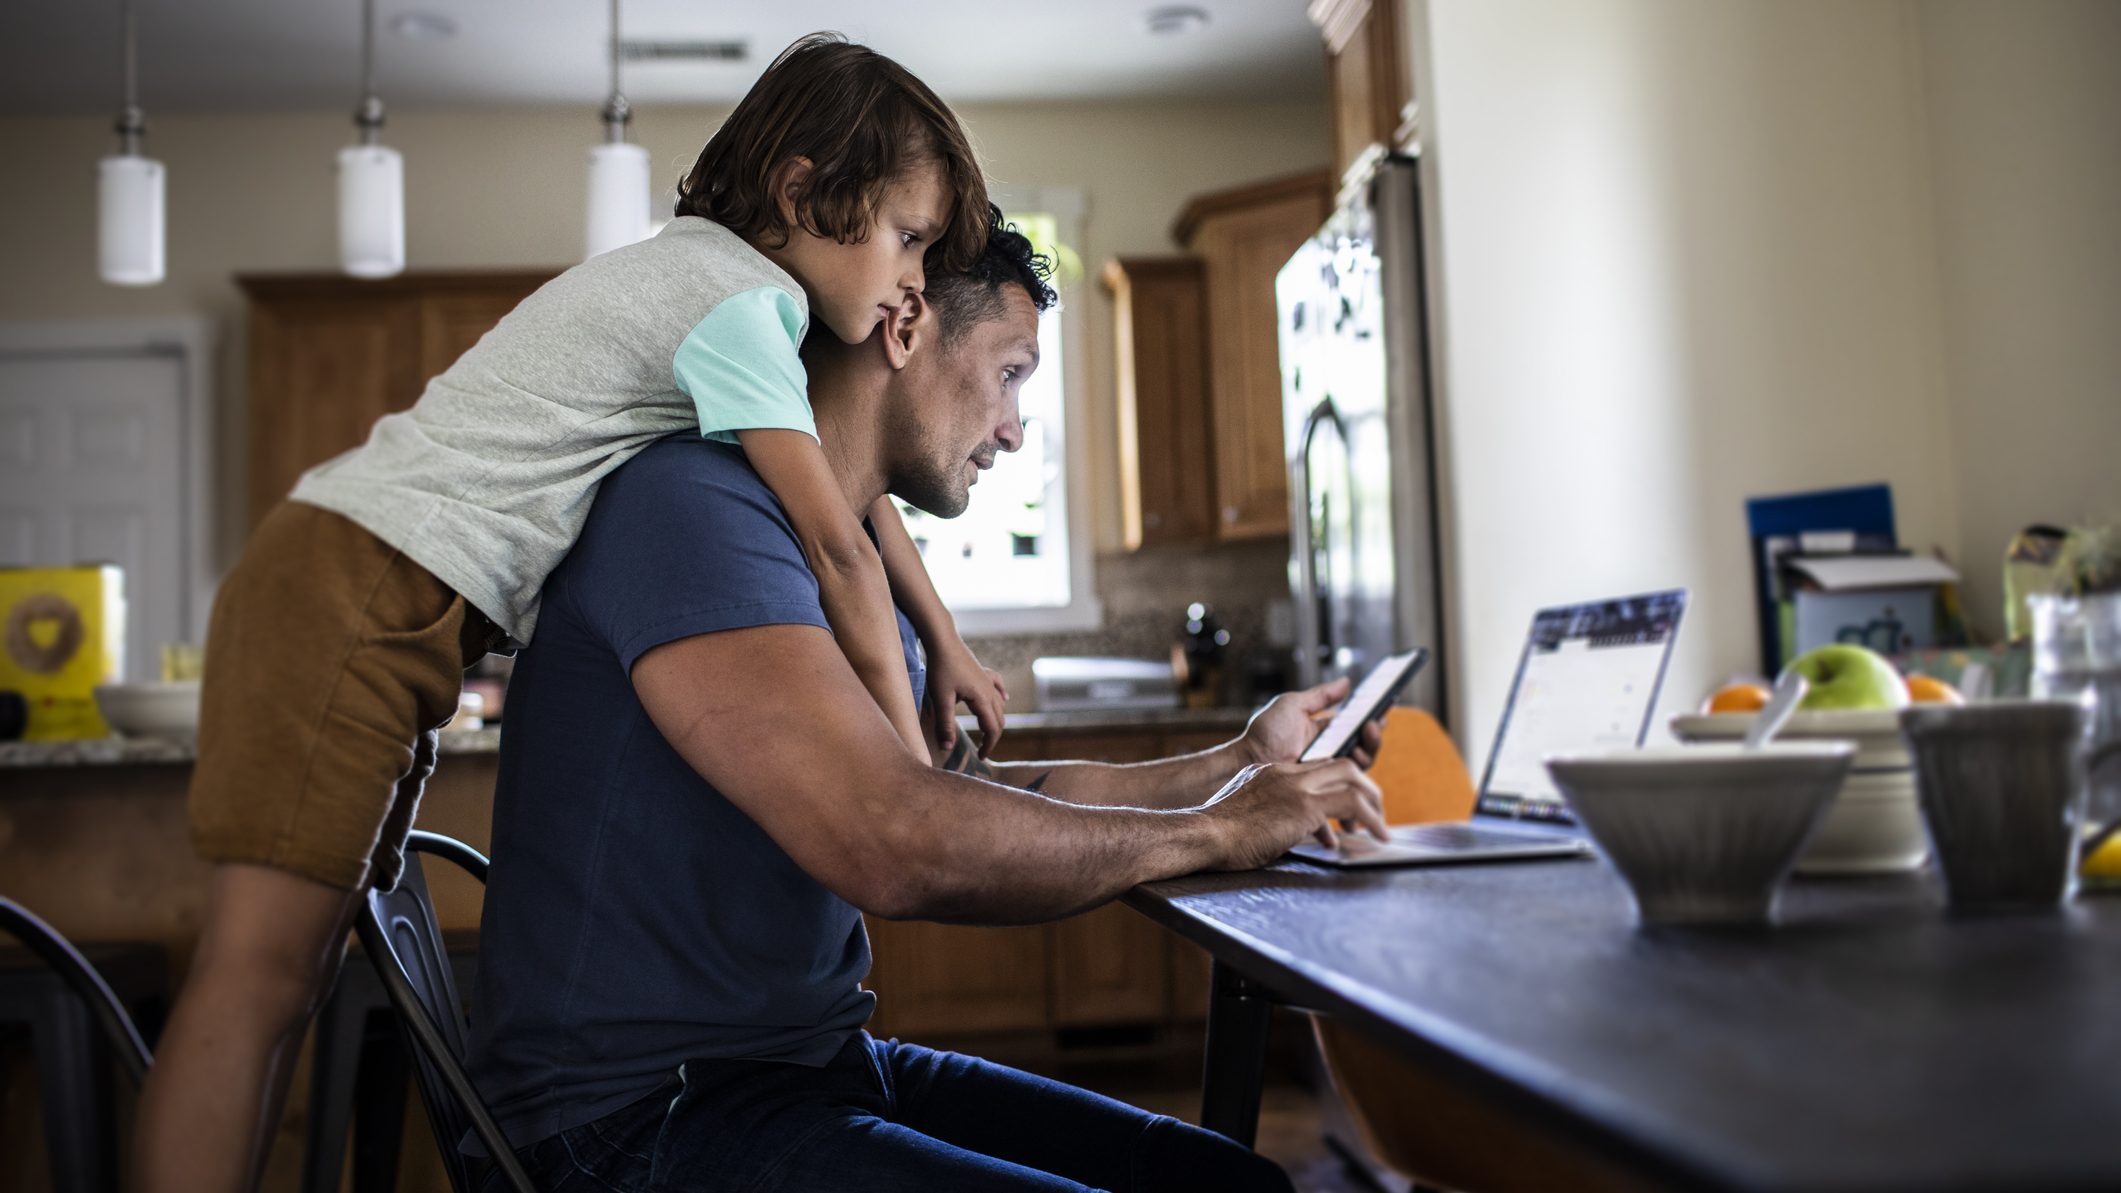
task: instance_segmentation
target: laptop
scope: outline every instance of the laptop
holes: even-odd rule
[[[1396,827],[1389,842],[1378,842],[1361,832],[1344,832],[1338,849],[1310,842],[1291,850],[1305,859],[1342,867],[1437,864],[1510,859],[1587,856],[1591,852],[1543,764],[1548,755],[1611,747],[1640,746],[1647,734],[1686,602],[1685,590],[1671,590],[1539,610],[1534,617],[1481,783],[1473,816],[1469,820]]]

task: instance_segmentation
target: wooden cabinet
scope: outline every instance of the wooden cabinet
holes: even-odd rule
[[[245,275],[236,279],[250,301],[249,424],[249,500],[253,524],[287,493],[304,470],[364,441],[376,418],[411,406],[429,379],[446,368],[528,294],[556,274],[556,270],[491,273],[414,273],[376,282],[332,275]]]
[[[1127,547],[1210,540],[1214,533],[1214,496],[1212,484],[1207,305],[1203,262],[1193,257],[1120,258],[1109,263],[1103,276],[1115,307],[1120,473],[1123,536]]]
[[[977,1034],[1200,1021],[1206,1008],[1206,957],[1130,909],[1114,904],[1052,924],[1005,928],[984,928],[868,919],[874,964],[867,984],[880,998],[871,1030],[881,1036],[929,1039]],[[999,752],[1006,760],[1069,758],[1116,762],[1143,761],[1196,750],[1227,740],[1229,733],[1143,730],[1085,731],[1013,731],[1004,737]]]
[[[1182,211],[1172,232],[1202,261],[1209,332],[1209,409],[1214,438],[1215,539],[1229,542],[1288,533],[1288,472],[1284,443],[1276,277],[1295,251],[1318,232],[1331,210],[1330,182],[1325,174],[1311,173],[1197,197]]]
[[[1413,93],[1400,30],[1399,0],[1311,0],[1307,13],[1325,41],[1328,60],[1329,103],[1333,118],[1336,177],[1343,179],[1365,159],[1397,141],[1401,127],[1410,119]]]
[[[1230,542],[1287,533],[1287,467],[1283,440],[1276,276],[1298,247],[1317,232],[1331,210],[1330,178],[1316,172],[1195,197],[1181,212],[1172,232],[1188,256],[1114,259],[1106,268],[1105,281],[1115,300],[1123,532],[1129,549],[1156,544]]]

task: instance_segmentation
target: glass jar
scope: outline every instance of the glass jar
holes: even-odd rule
[[[2033,630],[2033,664],[2031,692],[2034,697],[2083,700],[2089,706],[2093,747],[2121,740],[2121,592],[2079,596],[2033,595],[2028,598]],[[2086,821],[2099,830],[2121,821],[2121,764],[2109,762],[2091,775]]]

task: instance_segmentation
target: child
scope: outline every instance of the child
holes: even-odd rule
[[[532,640],[543,579],[573,543],[602,477],[656,438],[689,429],[738,442],[787,510],[819,581],[821,602],[842,650],[908,748],[927,758],[892,611],[895,592],[926,646],[935,732],[948,745],[959,699],[973,707],[991,748],[1005,695],[958,638],[888,500],[857,512],[837,486],[811,419],[798,347],[812,318],[844,343],[861,343],[925,283],[924,267],[966,269],[985,245],[989,210],[983,180],[957,119],[925,86],[891,60],[831,35],[798,40],[773,63],[709,142],[681,188],[675,220],[657,237],[583,262],[532,295],[430,385],[413,409],[380,420],[366,444],[312,470],[260,525],[215,602],[192,801],[194,845],[215,867],[201,942],[143,1097],[139,1129],[143,1188],[228,1189],[255,1185],[306,1023],[334,975],[361,890],[395,883],[420,789],[434,762],[434,732],[456,709],[462,670],[489,650]]]

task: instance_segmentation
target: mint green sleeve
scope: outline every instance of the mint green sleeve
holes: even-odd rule
[[[686,335],[673,356],[673,373],[679,390],[693,399],[703,436],[725,442],[736,442],[736,431],[759,429],[794,429],[817,439],[816,423],[807,399],[807,376],[798,351],[806,320],[793,295],[779,287],[766,286],[734,294],[721,302]]]

